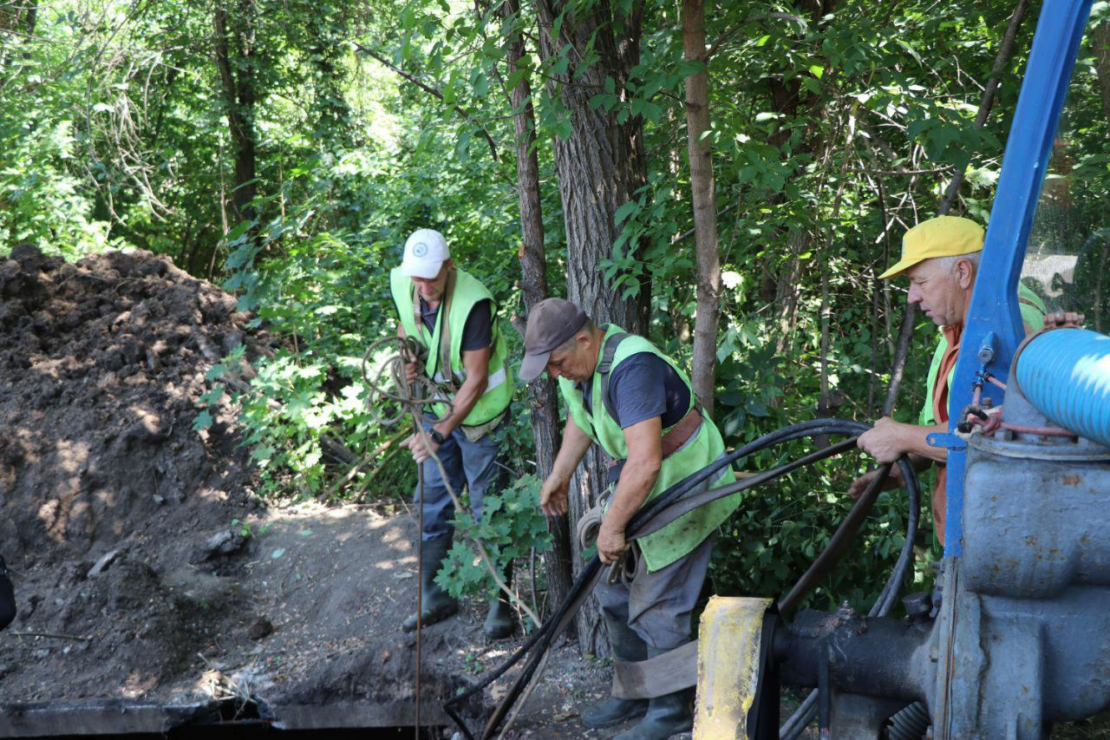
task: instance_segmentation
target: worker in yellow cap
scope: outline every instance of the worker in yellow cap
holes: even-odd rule
[[[969,218],[939,216],[920,223],[904,234],[902,259],[881,275],[879,279],[890,279],[904,274],[909,280],[908,303],[915,304],[942,330],[929,370],[925,402],[916,424],[900,423],[888,417],[880,418],[872,429],[860,436],[858,446],[881,463],[891,463],[908,453],[919,470],[935,462],[939,470],[931,499],[937,539],[944,544],[946,492],[946,449],[928,446],[926,437],[932,432],[947,432],[950,410],[949,391],[960,348],[960,342],[975,283],[984,237],[984,229]],[[1026,286],[1020,284],[1018,297],[1026,332],[1042,325],[1045,309],[1043,302]],[[854,498],[859,498],[875,474],[873,470],[854,481],[848,492]],[[888,481],[888,488],[900,487],[903,483],[895,467]]]

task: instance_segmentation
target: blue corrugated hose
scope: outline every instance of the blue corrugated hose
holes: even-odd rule
[[[1028,400],[1052,422],[1102,445],[1110,446],[1110,337],[1092,331],[1080,329],[1061,329],[1047,332],[1033,339],[1023,350],[1018,360],[1016,372],[1018,385]]]

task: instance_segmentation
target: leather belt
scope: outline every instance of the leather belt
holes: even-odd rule
[[[667,459],[684,446],[699,430],[703,420],[702,410],[699,404],[695,404],[680,421],[663,434],[661,441],[662,459]],[[615,485],[626,460],[610,459],[607,464],[609,483]]]
[[[702,424],[703,416],[700,404],[696,403],[680,421],[668,430],[663,436],[661,441],[662,451],[662,458],[665,459],[677,452],[685,443],[693,437]]]

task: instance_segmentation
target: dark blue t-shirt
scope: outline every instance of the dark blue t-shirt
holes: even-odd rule
[[[627,357],[610,372],[608,389],[609,405],[615,412],[614,420],[624,429],[654,417],[662,417],[662,427],[666,428],[675,424],[683,418],[690,406],[690,392],[686,384],[666,361],[651,352],[642,352]],[[580,384],[586,409],[592,416],[592,379]]]
[[[492,345],[492,328],[491,301],[486,298],[475,303],[470,312],[465,323],[461,343],[461,351],[467,351],[481,350]],[[430,333],[434,334],[439,308],[430,309],[422,296],[419,298],[422,321]]]

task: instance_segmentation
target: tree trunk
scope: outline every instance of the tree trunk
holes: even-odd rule
[[[27,44],[32,40],[37,22],[38,3],[33,0],[18,0],[0,6],[0,32],[18,34],[22,36],[23,43]],[[6,70],[11,66],[16,45],[5,40],[4,45],[0,49],[0,66]],[[0,89],[6,86],[10,80],[6,79],[3,84],[0,84]],[[23,54],[25,59],[29,57],[30,52],[26,50]]]
[[[542,209],[540,195],[538,158],[535,149],[535,116],[529,77],[525,73],[511,91],[511,102],[514,113],[515,136],[522,242],[520,254],[522,276],[521,287],[526,310],[530,311],[548,292]],[[552,470],[559,439],[558,398],[554,381],[546,374],[529,384],[530,410],[536,450],[538,471],[541,476]],[[568,516],[547,518],[548,528],[553,537],[553,549],[545,559],[550,603],[557,606],[567,597],[572,581],[572,552]],[[525,44],[519,31],[512,35],[507,51],[507,63],[510,76],[516,73],[525,52]],[[516,22],[520,15],[519,0],[506,0],[502,10],[509,24]]]
[[[703,67],[699,72],[686,78],[687,138],[694,219],[697,273],[697,310],[695,319],[692,376],[694,391],[708,414],[713,416],[715,396],[715,370],[721,282],[718,246],[716,194],[709,136],[710,126],[708,86],[708,70]],[[684,59],[706,63],[705,20],[705,6],[703,0],[683,0]]]
[[[588,101],[610,76],[621,91],[639,60],[643,0],[634,0],[627,13],[604,0],[585,6],[559,0],[536,0],[540,29],[540,53],[546,62],[559,56],[569,45],[570,52],[565,71],[548,79],[548,94],[560,97],[571,118],[572,135],[554,140],[554,152],[567,236],[567,296],[598,323],[613,322],[634,333],[645,334],[650,303],[650,283],[642,284],[637,298],[627,298],[605,278],[600,262],[613,256],[612,246],[621,232],[614,219],[617,208],[634,198],[647,179],[641,119],[634,116],[619,124],[615,114],[590,106]],[[571,528],[602,492],[605,479],[603,457],[594,446],[586,456],[573,477],[570,504]],[[597,602],[592,597],[582,610],[578,622],[579,650],[597,655],[609,655],[608,643],[603,639]],[[583,565],[580,552],[574,547],[574,572],[579,572]],[[592,58],[592,63],[580,67],[580,60]]]
[[[256,99],[254,46],[257,9],[253,0],[239,0],[233,35],[229,33],[227,7],[217,2],[213,14],[214,34],[213,53],[221,81],[231,138],[235,148],[235,160],[232,202],[237,221],[251,220],[254,215],[252,204],[256,193],[256,141],[254,129],[254,111]]]
[[[809,250],[810,234],[802,227],[794,227],[789,232],[786,239],[789,255],[780,267],[776,279],[775,304],[776,302],[778,336],[776,342],[776,354],[781,355],[785,353],[792,340],[797,318],[797,312],[801,286],[799,278],[800,270],[800,255]]]
[[[1104,112],[1109,123],[1110,121],[1110,21],[1104,21],[1101,25],[1090,30],[1092,37],[1092,43],[1095,54],[1095,66]]]
[[[38,3],[33,0],[14,0],[13,2],[6,3],[0,6],[0,31],[18,33],[24,36],[26,41],[34,33],[37,17]]]

